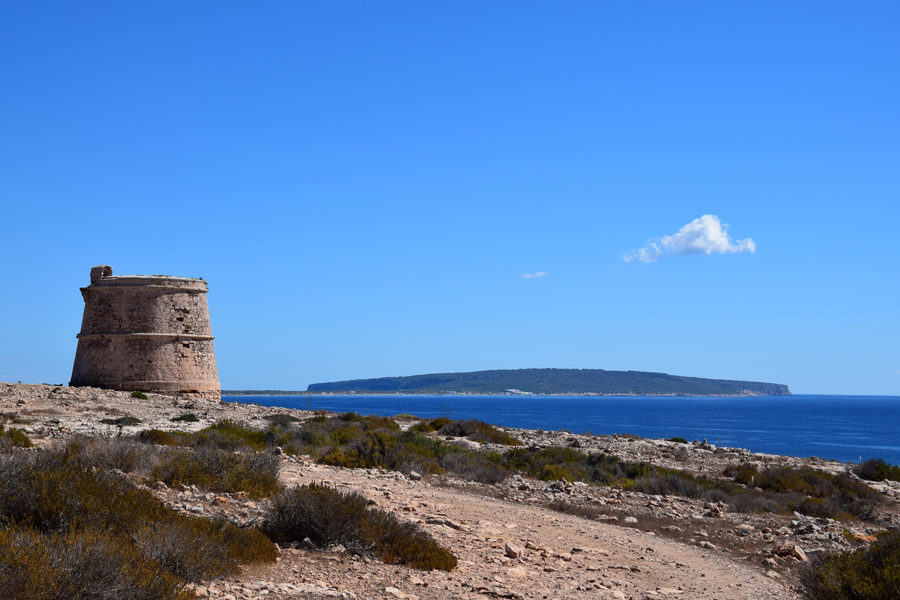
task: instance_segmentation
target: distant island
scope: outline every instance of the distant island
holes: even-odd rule
[[[457,373],[444,373],[317,383],[309,385],[305,393],[401,393],[446,394],[525,395],[626,395],[649,396],[736,396],[791,395],[787,385],[771,383],[687,377],[660,373],[633,371],[610,371],[598,369],[537,369],[494,370]],[[273,393],[259,391],[260,395]],[[223,391],[224,396],[234,393]]]

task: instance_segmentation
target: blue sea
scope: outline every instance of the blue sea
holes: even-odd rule
[[[804,395],[761,397],[589,397],[579,396],[357,395],[313,395],[308,403],[308,396],[225,396],[224,400],[294,408],[392,416],[404,412],[427,418],[446,416],[456,419],[477,419],[501,426],[598,434],[628,433],[651,438],[683,437],[689,440],[702,439],[719,446],[747,448],[752,451],[805,457],[814,456],[848,462],[880,457],[893,464],[900,464],[900,396],[850,396]]]

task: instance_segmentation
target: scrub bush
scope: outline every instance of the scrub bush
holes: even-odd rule
[[[66,445],[64,452],[74,463],[84,468],[115,469],[126,472],[144,472],[153,467],[157,459],[157,453],[155,449],[132,439],[118,438],[94,438],[77,436]]]
[[[428,534],[412,523],[402,522],[389,512],[367,508],[365,497],[355,492],[343,493],[326,485],[313,484],[292,488],[274,497],[262,530],[277,542],[285,544],[300,542],[307,538],[316,545],[324,548],[339,545],[356,554],[377,556],[389,564],[405,564],[424,570],[438,569],[448,571],[454,569],[458,561],[452,554],[438,545]]]
[[[0,594],[3,598],[78,599],[114,598],[182,600],[193,596],[184,591],[184,584],[235,572],[241,562],[272,562],[278,553],[274,545],[258,531],[240,529],[230,524],[182,515],[170,509],[146,491],[135,488],[123,476],[81,463],[85,454],[71,450],[12,456],[0,460]]]
[[[118,427],[133,426],[137,425],[143,422],[135,417],[129,416],[124,416],[115,419],[109,418],[99,421],[104,424],[118,426]]]
[[[876,458],[866,460],[856,467],[854,469],[855,474],[861,478],[871,481],[882,481],[887,480],[900,481],[900,466],[890,464],[880,458]]]
[[[476,420],[461,420],[457,421],[451,421],[445,424],[439,429],[439,434],[444,435],[458,437],[465,437],[470,440],[485,443],[515,446],[522,445],[520,441],[506,432],[484,422]]]
[[[801,573],[800,582],[803,595],[810,600],[894,600],[900,597],[900,531],[886,531],[877,535],[877,539],[870,547],[844,553],[830,553],[815,559]]]
[[[851,479],[844,475],[834,475],[806,467],[776,467],[759,471],[756,467],[749,465],[739,465],[726,468],[724,474],[738,483],[763,490],[780,505],[782,512],[796,511],[809,516],[842,520],[854,517],[865,520],[873,517],[875,507],[880,501],[880,495],[865,484]]]
[[[190,439],[187,436],[178,432],[172,432],[155,429],[141,431],[136,438],[140,442],[147,444],[170,446],[179,445],[186,445]]]
[[[210,447],[202,447],[192,450],[173,449],[162,455],[158,464],[151,470],[150,479],[162,481],[170,486],[179,484],[194,485],[214,492],[234,492],[243,491],[255,498],[266,497],[280,490],[281,486],[278,480],[279,462],[276,456],[270,453],[262,453],[247,454],[226,452]]]
[[[441,417],[433,420],[421,422],[411,428],[412,430],[423,433],[430,433],[439,430],[453,421],[445,417]]]
[[[213,447],[221,450],[232,451],[246,447],[261,451],[267,447],[265,432],[252,429],[244,425],[228,419],[224,419],[195,433],[189,435],[190,444],[197,447],[206,446]]]
[[[199,418],[193,413],[188,413],[172,418],[171,421],[176,422],[199,422]]]
[[[13,428],[5,429],[4,425],[0,424],[0,451],[14,447],[29,448],[35,446],[34,445],[25,433],[19,429]]]

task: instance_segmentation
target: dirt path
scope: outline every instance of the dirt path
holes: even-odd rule
[[[750,565],[737,563],[719,553],[681,544],[635,530],[606,525],[536,507],[411,480],[391,472],[340,469],[309,463],[286,465],[281,475],[287,485],[324,481],[343,489],[358,491],[375,501],[378,506],[420,522],[432,535],[459,557],[459,568],[452,573],[421,573],[408,569],[355,561],[347,556],[324,561],[330,568],[297,568],[297,563],[308,562],[312,553],[286,552],[286,558],[268,577],[289,571],[294,578],[302,574],[305,583],[317,583],[364,598],[412,597],[442,599],[499,597],[506,598],[549,598],[554,599],[603,598],[780,599],[794,599],[798,596]],[[332,568],[349,563],[358,565],[353,571]]]

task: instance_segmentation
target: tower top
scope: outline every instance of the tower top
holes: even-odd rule
[[[164,275],[122,275],[114,276],[112,267],[105,265],[99,265],[92,268],[90,272],[91,282],[89,288],[80,288],[84,290],[100,287],[156,287],[175,288],[195,292],[208,292],[207,282],[203,279]]]

